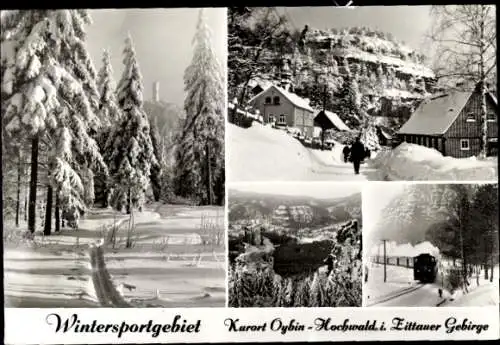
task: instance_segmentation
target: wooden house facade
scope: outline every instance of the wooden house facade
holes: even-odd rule
[[[416,144],[436,149],[445,156],[451,156],[457,158],[465,158],[478,155],[481,150],[482,135],[481,102],[481,93],[477,90],[467,92],[461,91],[453,91],[446,94],[438,95],[424,101],[401,128],[398,133],[398,141]],[[486,97],[487,113],[487,128],[488,136],[487,149],[488,155],[497,155],[498,121],[497,99],[493,94],[488,92]]]

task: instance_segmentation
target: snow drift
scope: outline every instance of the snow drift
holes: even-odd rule
[[[233,124],[228,124],[228,140],[230,144],[227,148],[229,152],[229,181],[236,181],[282,180],[284,179],[293,180],[301,179],[307,172],[307,167],[309,163],[308,155],[305,147],[297,140],[283,131],[280,131],[254,122],[250,128],[244,129]]]
[[[414,144],[403,143],[393,150],[379,152],[371,162],[374,167],[381,170],[384,175],[391,180],[458,180],[475,181],[496,180],[498,175],[497,162],[497,157],[489,158],[485,160],[479,160],[475,157],[461,159],[444,156],[437,150]]]

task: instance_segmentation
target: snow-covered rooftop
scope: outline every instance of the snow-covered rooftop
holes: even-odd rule
[[[439,95],[423,101],[410,118],[400,129],[398,133],[407,134],[418,134],[437,135],[445,133],[458,117],[461,111],[466,104],[471,95],[471,92],[453,91],[447,94]]]
[[[261,97],[265,94],[272,88],[276,90],[280,93],[293,104],[298,107],[309,111],[314,112],[314,111],[307,100],[303,98],[302,98],[295,94],[287,91],[275,85],[271,85],[271,86],[267,88],[249,100],[249,104],[250,103]]]
[[[343,131],[351,131],[351,129],[341,120],[337,114],[326,110],[324,112],[326,116],[334,126]],[[319,111],[315,116],[315,117],[319,115],[322,111]]]

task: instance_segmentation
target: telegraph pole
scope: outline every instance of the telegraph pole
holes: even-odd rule
[[[383,248],[384,264],[384,283],[386,282],[387,278],[387,274],[386,265],[387,261],[386,252],[386,239],[385,239],[381,241],[383,241]]]

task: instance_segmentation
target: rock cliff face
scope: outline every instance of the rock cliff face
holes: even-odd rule
[[[425,57],[402,43],[395,40],[392,35],[364,28],[349,28],[341,30],[333,29],[327,31],[311,29],[304,33],[296,46],[287,50],[266,51],[265,58],[270,70],[259,78],[281,85],[289,85],[293,92],[311,101],[311,105],[320,108],[326,100],[327,107],[331,108],[337,99],[348,96],[356,106],[371,116],[374,123],[396,129],[406,121],[419,102],[433,92],[435,84],[435,76],[432,70],[426,66]],[[339,111],[342,119],[355,127],[361,126],[363,121],[354,113]],[[353,121],[352,117],[358,118]]]

